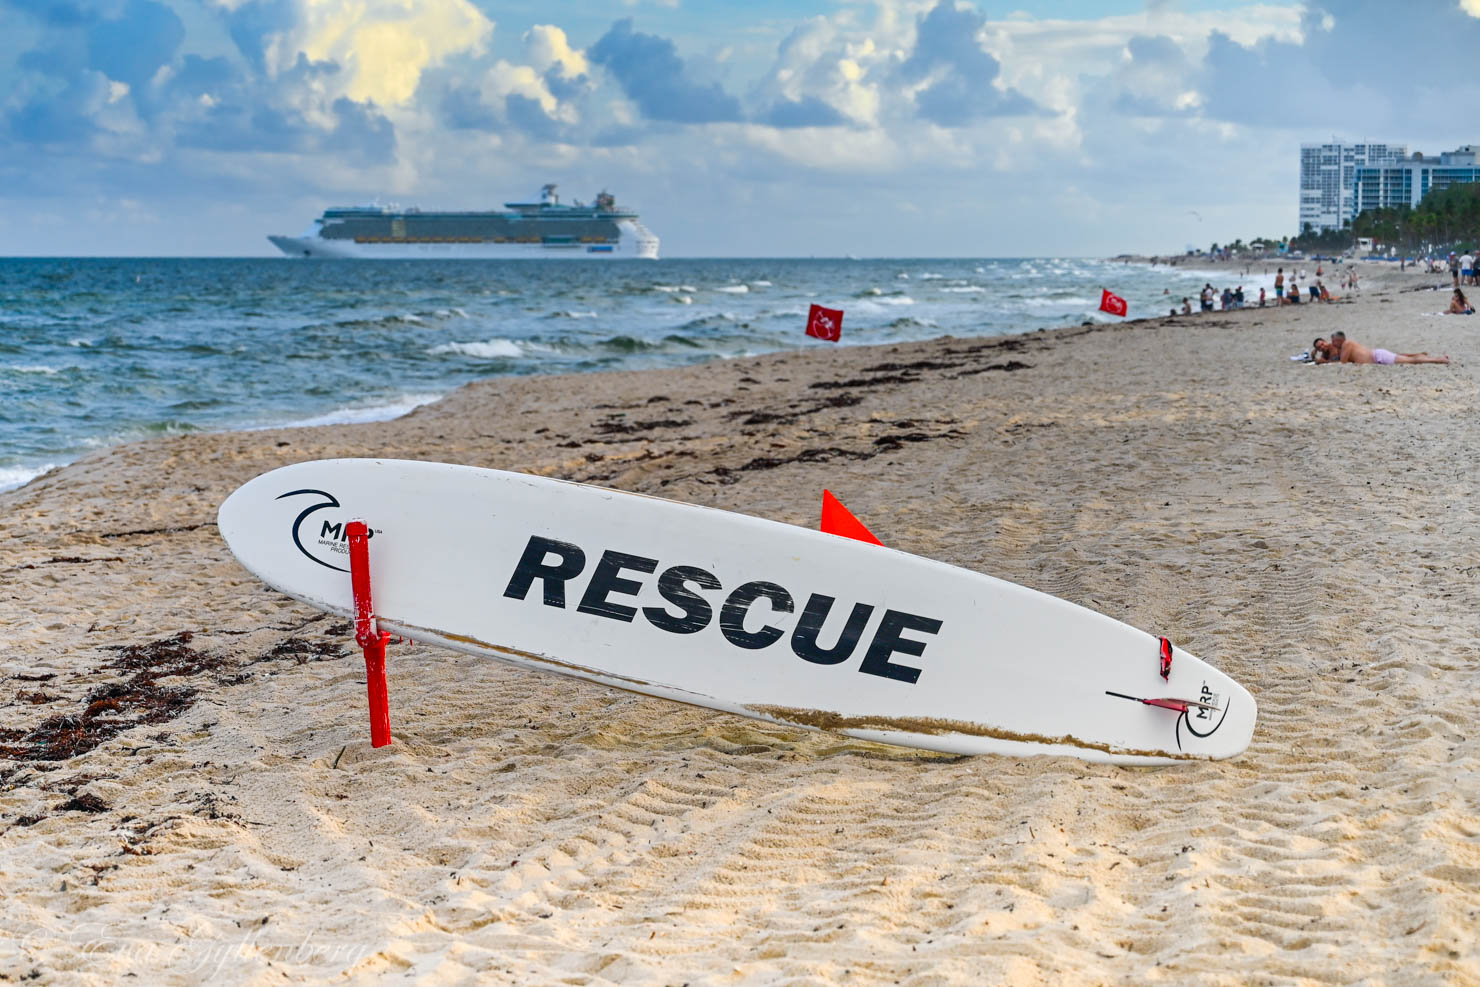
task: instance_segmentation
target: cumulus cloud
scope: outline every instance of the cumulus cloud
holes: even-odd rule
[[[702,84],[692,78],[672,42],[661,37],[634,31],[631,18],[616,22],[586,53],[590,61],[606,69],[648,120],[681,123],[737,122],[743,118],[739,101],[716,83]]]
[[[224,17],[229,35],[238,49],[255,69],[265,72],[276,66],[269,65],[270,58],[276,62],[278,48],[283,38],[293,31],[298,22],[298,8],[294,0],[218,0],[216,8]]]
[[[565,33],[561,28],[551,25],[536,25],[523,35],[526,56],[531,66],[537,71],[544,73],[555,69],[562,78],[572,79],[588,73],[588,65],[584,53],[571,47]]]
[[[439,107],[441,119],[454,130],[491,131],[499,129],[500,120],[497,114],[483,102],[477,87],[453,85],[448,87],[442,94]]]
[[[396,137],[390,121],[370,107],[341,96],[328,106],[328,127],[292,109],[263,105],[250,107],[235,103],[210,106],[196,119],[181,126],[176,139],[178,146],[221,153],[257,153],[306,155],[327,154],[363,165],[386,164],[395,157]]]
[[[109,97],[108,80],[99,73],[86,72],[64,86],[35,93],[23,101],[9,113],[7,123],[11,135],[22,141],[43,144],[63,144],[80,142],[93,136],[98,131],[95,116]]]
[[[913,96],[920,117],[942,126],[960,126],[983,117],[1030,114],[1040,111],[1036,104],[1018,91],[995,85],[1001,70],[998,61],[982,48],[979,39],[987,20],[972,7],[958,8],[953,0],[939,0],[935,7],[917,20],[917,36],[913,51],[899,68],[899,76],[908,83],[922,83]]]
[[[293,69],[301,55],[314,62],[332,62],[345,68],[337,95],[385,106],[405,105],[412,100],[423,73],[455,56],[482,52],[495,27],[469,0],[214,0],[238,49],[256,69],[271,76]]]
[[[1375,136],[1378,130],[1398,134],[1452,130],[1454,106],[1469,104],[1477,91],[1463,77],[1442,67],[1467,64],[1480,41],[1480,19],[1456,3],[1414,4],[1404,8],[1402,17],[1392,17],[1392,8],[1375,0],[1346,0],[1342,4],[1312,5],[1303,11],[1298,39],[1269,38],[1243,45],[1217,32],[1211,35],[1200,86],[1206,98],[1206,116],[1245,124],[1257,115],[1263,124],[1308,128],[1318,122],[1323,134],[1336,130]],[[1320,106],[1320,121],[1302,119],[1301,107]],[[1455,89],[1468,95],[1454,102]]]
[[[481,51],[494,26],[478,9],[465,0],[303,0],[302,18],[291,35],[280,36],[276,52],[280,66],[300,53],[315,61],[332,61],[346,67],[344,95],[355,101],[391,106],[410,102],[424,70],[456,54]]]
[[[1134,116],[1184,115],[1196,111],[1203,101],[1195,86],[1196,67],[1178,43],[1166,36],[1135,36],[1126,43],[1123,62],[1111,75],[1111,84],[1116,94],[1115,111]]]
[[[560,124],[548,114],[539,101],[517,93],[511,93],[505,97],[505,114],[510,124],[534,138],[547,141],[556,141],[562,139],[562,132]]]
[[[888,65],[888,58],[858,25],[816,16],[793,29],[781,42],[771,67],[752,93],[754,104],[766,107],[756,119],[776,127],[813,126],[834,126],[850,123],[869,125],[877,124],[881,103],[880,80],[871,69]]]
[[[551,82],[563,80],[558,66],[548,66],[542,75],[535,65],[513,63],[500,59],[485,69],[473,85],[449,81],[439,99],[438,113],[444,122],[455,129],[496,133],[520,131],[540,141],[565,142],[580,118],[580,110],[570,98],[586,91],[584,75],[552,87]]]
[[[147,82],[160,67],[169,63],[185,36],[184,26],[171,8],[151,0],[127,0],[118,16],[98,20],[89,27],[87,43],[90,64],[110,78],[137,87]]]
[[[1430,151],[1430,132],[1456,143],[1454,109],[1474,101],[1461,69],[1480,40],[1480,0],[1434,0],[1393,15],[1389,0],[1307,0],[1306,5],[1227,0],[1221,9],[1162,0],[1109,16],[1034,16],[976,0],[889,0],[766,7],[744,17],[639,4],[635,21],[563,17],[557,4],[495,30],[489,0],[0,0],[0,19],[20,23],[0,57],[0,174],[37,185],[67,181],[120,183],[117,198],[177,195],[179,185],[280,197],[283,186],[459,199],[475,167],[501,181],[536,163],[568,173],[564,181],[650,183],[683,172],[690,188],[861,188],[913,202],[919,181],[964,195],[985,169],[1005,173],[1022,198],[1049,202],[1055,188],[1076,188],[1076,211],[1098,200],[1135,212],[1124,190],[1159,172],[1158,193],[1173,202],[1218,186],[1287,181],[1292,163],[1269,151],[1271,131],[1285,147],[1297,132],[1387,137]],[[1259,195],[1246,188],[1230,197],[1249,209]],[[1293,191],[1266,197],[1294,209]],[[824,140],[798,130],[829,128]]]
[[[846,118],[837,110],[829,104],[814,96],[807,96],[798,100],[780,99],[759,117],[759,121],[773,127],[782,128],[827,127],[840,125],[846,122]]]

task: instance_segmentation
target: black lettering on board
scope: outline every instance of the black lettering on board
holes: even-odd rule
[[[926,642],[901,637],[903,632],[913,630],[935,635],[943,624],[940,620],[897,611],[891,609],[886,611],[859,670],[863,672],[913,684],[921,674],[921,669],[889,662],[889,657],[895,653],[918,656],[923,653]]]
[[[531,536],[503,595],[507,598],[524,600],[535,578],[543,581],[543,601],[545,605],[564,609],[565,605],[565,583],[580,574],[585,565],[585,554],[578,545],[538,536]],[[561,558],[557,565],[546,565],[544,560],[551,552]]]
[[[791,638],[792,651],[800,658],[820,665],[833,665],[846,661],[855,649],[873,610],[871,604],[855,603],[835,646],[826,650],[818,645],[818,639],[836,598],[814,592],[809,598]]]
[[[599,561],[578,607],[578,612],[601,616],[626,622],[632,621],[637,611],[635,607],[612,602],[609,598],[613,593],[635,597],[641,590],[642,584],[635,580],[620,577],[623,568],[651,574],[658,565],[657,560],[610,550],[606,550]]]
[[[747,632],[744,628],[744,621],[751,604],[763,597],[769,600],[773,611],[779,613],[791,613],[794,608],[794,602],[789,592],[777,584],[765,581],[752,581],[737,587],[726,600],[721,610],[720,627],[727,640],[737,647],[752,650],[765,648],[780,638],[784,632],[775,626],[766,625],[754,632]]]
[[[722,588],[719,579],[705,569],[691,566],[673,566],[663,572],[656,586],[663,599],[682,610],[682,616],[677,616],[662,607],[651,606],[643,608],[644,616],[658,629],[677,634],[692,634],[704,629],[712,619],[713,611],[709,602],[685,584],[692,583],[703,589],[718,590]]]

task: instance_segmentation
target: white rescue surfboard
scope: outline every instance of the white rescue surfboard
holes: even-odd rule
[[[242,564],[266,583],[318,609],[353,617],[346,524],[366,520],[375,612],[382,630],[476,655],[768,721],[824,729],[872,741],[964,754],[1069,755],[1101,763],[1144,764],[1233,757],[1247,748],[1256,722],[1256,703],[1241,684],[1175,647],[1167,677],[1161,675],[1160,639],[1094,611],[1009,582],[863,541],[724,511],[538,476],[427,462],[352,459],[306,462],[265,473],[237,489],[219,508],[219,531]]]

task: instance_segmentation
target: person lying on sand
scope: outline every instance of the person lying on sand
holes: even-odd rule
[[[1456,287],[1453,292],[1450,304],[1446,314],[1473,314],[1475,310],[1468,302],[1462,291]]]
[[[1358,363],[1387,365],[1402,364],[1449,364],[1450,358],[1446,355],[1432,356],[1426,352],[1410,353],[1397,353],[1385,349],[1368,347],[1346,338],[1344,333],[1338,331],[1328,340],[1319,337],[1313,341],[1312,352],[1314,363]]]

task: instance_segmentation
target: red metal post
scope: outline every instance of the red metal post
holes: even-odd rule
[[[378,748],[392,743],[388,706],[388,691],[385,668],[386,645],[391,635],[379,630],[374,618],[368,549],[369,531],[365,521],[354,520],[345,525],[349,548],[352,595],[356,614],[355,622],[356,642],[364,651],[367,675],[367,684],[372,746]]]

